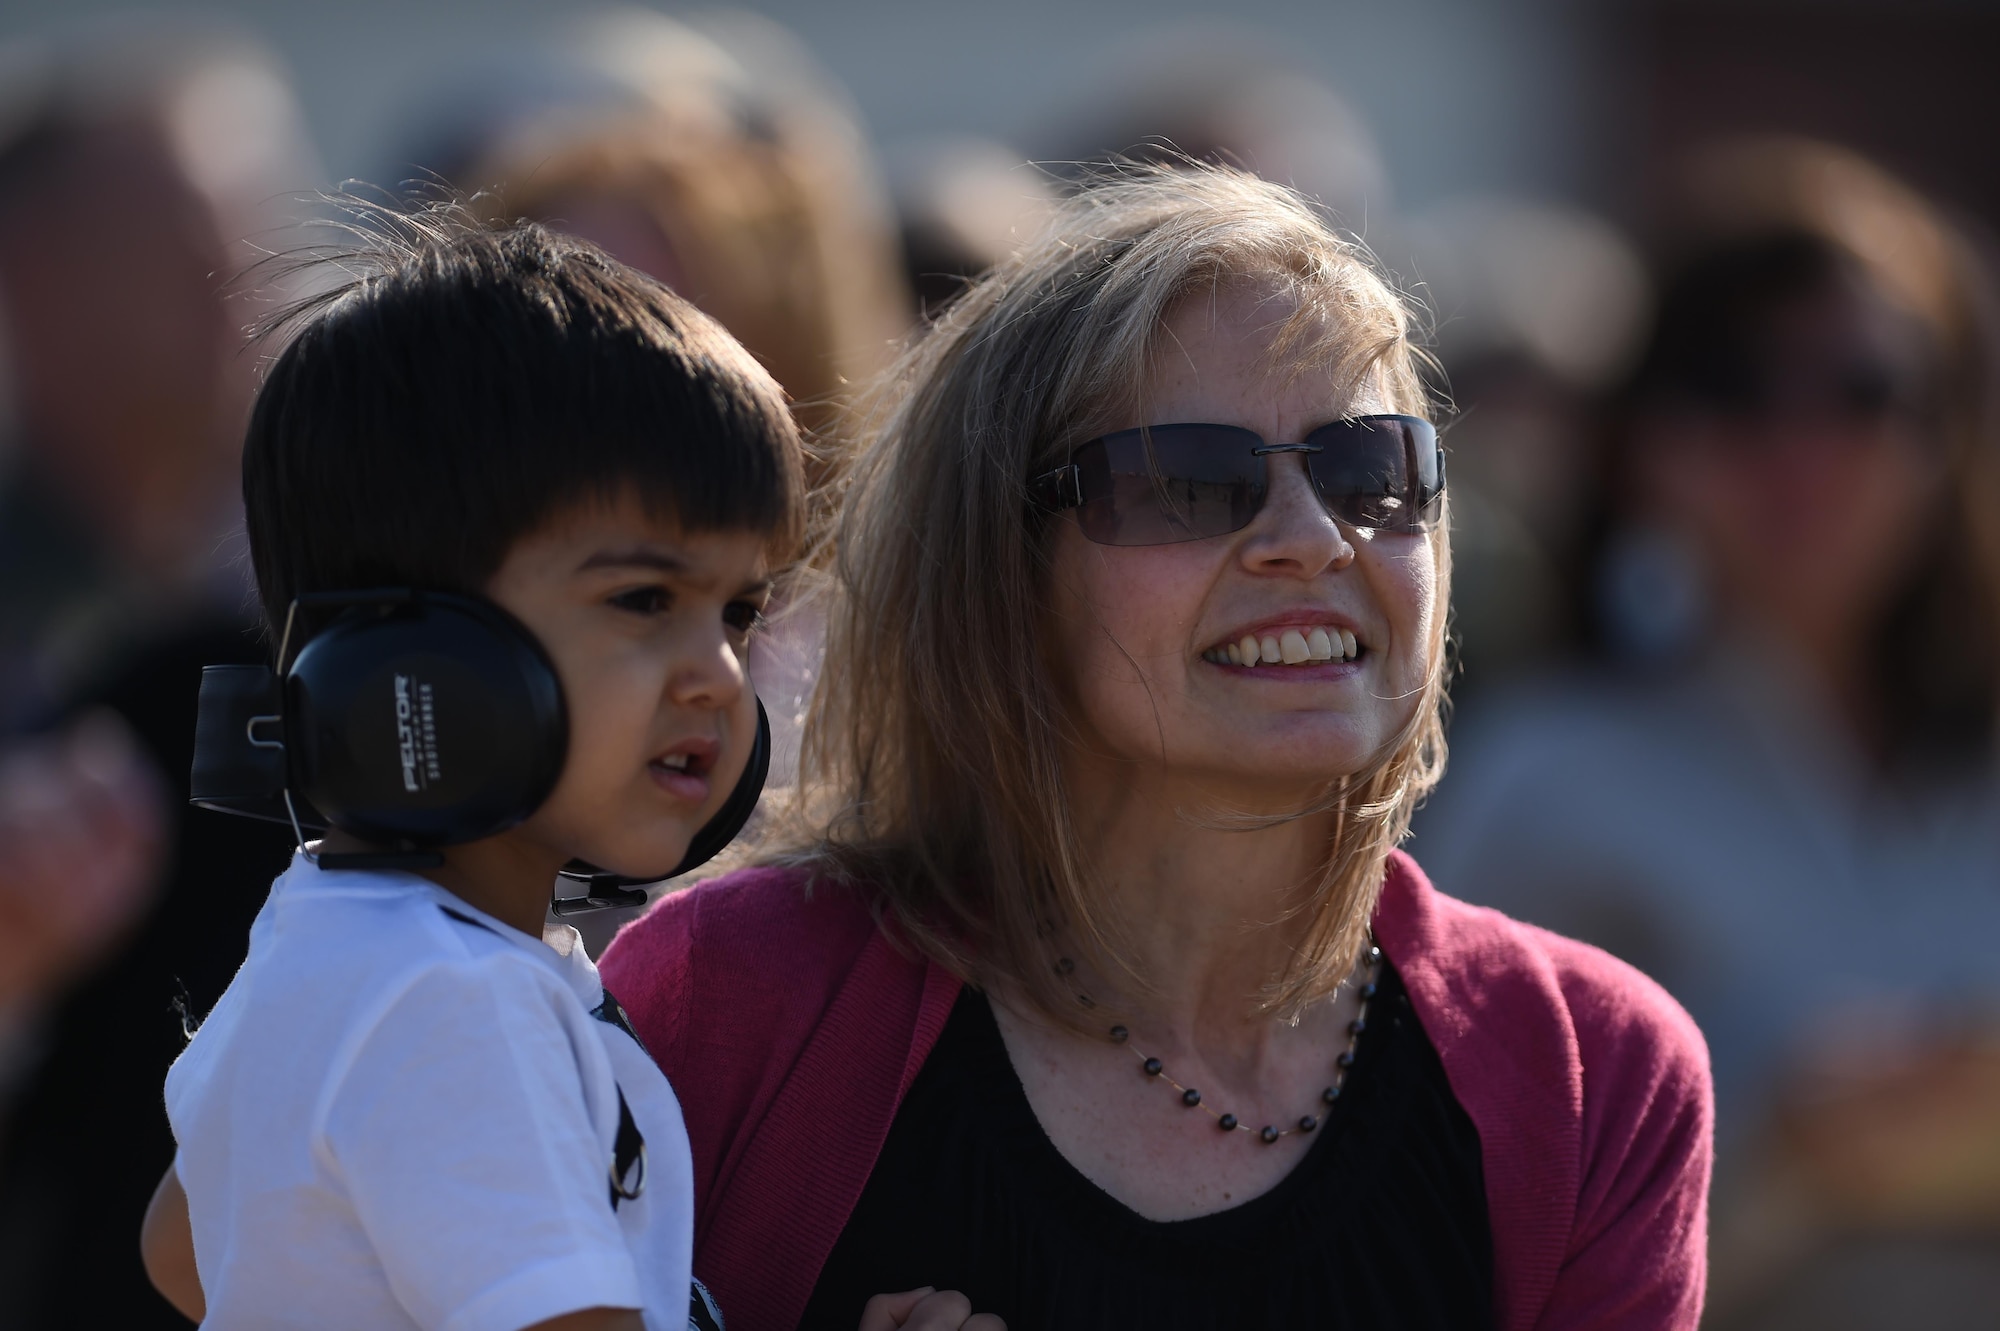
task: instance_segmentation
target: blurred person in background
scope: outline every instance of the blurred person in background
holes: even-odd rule
[[[1429,308],[1438,363],[1449,374],[1439,387],[1455,409],[1449,434],[1455,567],[1453,631],[1457,670],[1452,689],[1455,710],[1477,709],[1482,695],[1529,671],[1546,668],[1576,648],[1580,632],[1566,574],[1584,532],[1598,402],[1629,372],[1649,318],[1648,278],[1638,249],[1610,223],[1582,210],[1538,199],[1483,195],[1449,199],[1412,219],[1401,235],[1417,294]]]
[[[1677,234],[1647,350],[1613,411],[1594,552],[1579,574],[1604,664],[1487,701],[1454,733],[1455,766],[1415,843],[1441,886],[1603,945],[1648,970],[1688,1006],[1709,1038],[1716,1070],[1719,1142],[1713,1319],[1720,1325],[1833,1328],[1994,1326],[2000,1319],[2000,783],[1994,736],[2000,677],[2000,490],[1996,490],[1995,341],[1985,273],[1967,242],[1911,191],[1845,151],[1811,143],[1768,140],[1725,145],[1693,163],[1671,216]]]
[[[911,141],[890,154],[890,172],[900,229],[906,277],[926,321],[934,317],[983,273],[1031,241],[1051,215],[1058,194],[1053,177],[1007,144],[988,139],[952,137]]]
[[[1,1018],[11,1065],[0,1137],[0,1318],[10,1328],[44,1328],[87,1308],[87,1325],[183,1325],[147,1284],[130,1241],[155,1176],[173,1156],[157,1085],[183,1039],[174,1001],[205,1011],[239,963],[262,891],[289,851],[290,834],[249,835],[185,804],[199,667],[260,656],[230,538],[239,523],[235,462],[252,373],[222,288],[249,257],[238,239],[262,227],[259,205],[311,176],[288,87],[264,52],[225,32],[147,24],[106,31],[46,51],[11,51],[0,153],[0,313],[16,412],[0,490],[0,827]]]
[[[1274,44],[1235,24],[1198,21],[1159,24],[1112,54],[1083,91],[1065,100],[1023,132],[1037,166],[1010,144],[972,137],[919,138],[899,145],[889,154],[907,272],[926,316],[934,315],[975,279],[1034,239],[1063,193],[1111,162],[1227,164],[1299,190],[1352,232],[1375,238],[1387,220],[1391,194],[1387,172],[1369,126],[1345,99]]]
[[[1371,127],[1345,97],[1310,73],[1279,44],[1234,24],[1197,21],[1161,25],[1115,54],[1082,95],[1060,109],[1028,137],[1038,160],[1087,176],[1093,166],[1115,157],[1166,164],[1186,159],[1231,165],[1296,189],[1330,213],[1338,224],[1379,251],[1393,216],[1389,176]]]
[[[843,94],[795,38],[767,20],[744,14],[709,15],[701,29],[645,11],[622,11],[594,18],[574,35],[562,56],[589,74],[570,83],[597,93],[550,101],[494,125],[469,157],[460,183],[493,191],[495,206],[575,233],[674,288],[719,320],[767,366],[792,398],[803,424],[823,434],[849,387],[886,367],[911,322],[910,300],[901,280],[892,212],[855,114]]]

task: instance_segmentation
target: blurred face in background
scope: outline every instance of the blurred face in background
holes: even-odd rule
[[[1854,279],[1842,278],[1825,289],[1769,307],[1738,355],[1723,359],[1712,383],[1657,403],[1637,422],[1638,482],[1643,507],[1696,542],[1722,613],[1787,638],[1809,654],[1872,652],[1865,636],[1911,573],[1940,505],[1946,449],[1937,434],[1929,353],[1919,327]]]
[[[228,517],[234,493],[247,378],[227,373],[236,340],[221,288],[233,274],[215,210],[193,185],[158,127],[141,121],[92,127],[61,146],[0,218],[0,300],[27,445],[41,468],[118,564],[144,577],[171,573],[207,556]]]

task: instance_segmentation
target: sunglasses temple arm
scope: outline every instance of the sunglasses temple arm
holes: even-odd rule
[[[1034,478],[1029,487],[1030,498],[1036,503],[1049,511],[1060,511],[1080,507],[1083,502],[1080,490],[1080,470],[1074,463]]]

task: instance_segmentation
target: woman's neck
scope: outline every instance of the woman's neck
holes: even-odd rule
[[[1113,771],[1074,771],[1072,786],[1077,833],[1118,921],[1119,940],[1130,963],[1152,982],[1150,993],[1114,977],[1093,977],[1114,994],[1120,1010],[1147,1028],[1152,1039],[1205,1044],[1218,1038],[1239,1042],[1246,1031],[1269,1030],[1274,1023],[1255,1014],[1258,999],[1291,962],[1311,915],[1297,910],[1322,871],[1332,833],[1333,814],[1310,815],[1247,831],[1232,828],[1231,820],[1281,814],[1306,803],[1310,794],[1231,803],[1216,788],[1158,779],[1122,766]]]

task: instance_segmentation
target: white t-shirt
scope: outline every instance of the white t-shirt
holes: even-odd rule
[[[167,1076],[166,1094],[211,1328],[437,1328],[443,1331],[511,1331],[587,1307],[641,1308],[649,1331],[679,1331],[688,1325],[692,1234],[692,1164],[680,1108],[668,1082],[633,1036],[572,929],[530,938],[411,873],[322,871],[301,856],[278,880],[252,928],[248,959]],[[640,1195],[613,1199],[613,1172],[623,1165],[622,1190]]]

